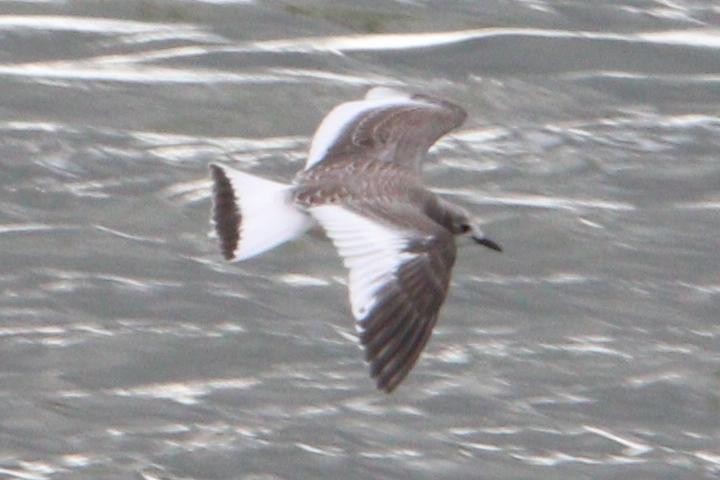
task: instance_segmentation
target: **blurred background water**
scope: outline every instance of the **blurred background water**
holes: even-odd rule
[[[720,479],[720,259],[720,8],[715,0],[531,0],[375,1],[13,0],[0,3],[0,478],[17,479],[528,479]],[[380,84],[427,91],[463,104],[470,116],[464,127],[434,148],[426,171],[428,183],[483,218],[486,231],[506,248],[503,256],[467,245],[461,249],[451,291],[433,338],[413,373],[393,396],[376,393],[354,341],[342,266],[330,244],[308,238],[242,264],[225,264],[208,232],[208,162],[219,161],[284,182],[301,168],[313,129],[329,109]]]

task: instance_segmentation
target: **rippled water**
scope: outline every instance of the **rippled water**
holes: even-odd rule
[[[720,272],[720,10],[714,0],[519,1],[374,1],[361,8],[354,2],[155,1],[107,2],[3,1],[0,11],[0,479],[283,479],[634,478],[692,479],[720,477]],[[208,231],[208,162],[219,160],[279,181],[290,179],[303,163],[309,137],[325,111],[379,83],[426,90],[462,103],[471,115],[463,128],[436,147],[426,180],[485,219],[485,229],[507,249],[501,256],[466,245],[460,252],[450,296],[430,345],[409,379],[390,397],[375,391],[355,343],[341,264],[330,245],[309,238],[242,264],[224,264]]]

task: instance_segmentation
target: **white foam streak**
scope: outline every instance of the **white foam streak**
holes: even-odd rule
[[[2,15],[0,19],[0,29],[6,30],[17,29],[35,29],[43,31],[53,30],[58,31],[74,31],[88,33],[118,33],[122,34],[147,32],[160,29],[192,29],[191,25],[175,24],[171,25],[167,24],[153,23],[125,20],[117,20],[94,17],[26,15]]]
[[[629,456],[639,456],[654,449],[648,445],[636,441],[632,441],[602,429],[586,425],[583,428],[588,432],[593,433],[626,447],[623,451],[623,454]]]
[[[329,83],[366,86],[378,83],[400,85],[398,81],[388,77],[376,75],[346,75],[318,70],[274,68],[242,73],[197,68],[183,69],[142,65],[138,62],[146,62],[147,58],[138,58],[136,62],[125,63],[121,61],[111,62],[106,57],[100,61],[89,60],[60,62],[46,62],[0,65],[0,75],[39,78],[50,80],[68,80],[105,81],[152,84],[164,84],[168,83],[181,84],[229,83],[234,84],[301,83],[307,81],[325,81]]]
[[[715,49],[720,48],[720,29],[693,29],[691,30],[678,30],[654,32],[650,32],[637,35],[637,38],[646,42],[673,45],[689,46]]]
[[[189,69],[180,69],[160,67],[136,65],[105,67],[85,62],[49,62],[43,63],[0,65],[0,75],[9,76],[51,79],[95,81],[109,81],[154,84],[179,83],[188,83],[192,84],[203,83],[253,83],[257,84],[282,82],[289,83],[296,83],[300,80],[284,75],[261,73],[234,73],[215,70]]]
[[[680,45],[705,48],[720,48],[720,30],[714,29],[690,30],[675,30],[627,34],[581,31],[522,28],[485,28],[442,32],[387,34],[355,35],[271,40],[252,43],[240,49],[276,52],[299,52],[328,51],[332,52],[401,50],[434,47],[479,39],[511,36],[531,38],[607,40],[611,41],[640,42],[658,44]]]
[[[266,51],[285,52],[289,51],[298,52],[327,51],[335,52],[369,50],[399,50],[446,45],[479,38],[507,35],[522,35],[552,38],[565,37],[571,37],[583,35],[567,31],[531,29],[475,29],[457,31],[421,33],[384,34],[338,36],[273,40],[254,43],[248,46],[257,50]]]
[[[23,233],[37,231],[41,231],[52,230],[58,227],[53,226],[44,224],[35,224],[29,223],[27,224],[10,224],[0,225],[0,234],[17,233]]]
[[[0,474],[9,475],[5,478],[13,478],[23,480],[45,480],[49,478],[49,476],[41,473],[20,471],[21,470],[6,468],[0,468]],[[55,473],[54,471],[49,473]]]
[[[120,388],[114,389],[109,393],[124,397],[135,397],[161,399],[171,400],[186,405],[192,405],[198,403],[198,398],[205,396],[217,390],[226,389],[238,389],[242,390],[250,388],[260,383],[255,379],[239,379],[232,378],[228,379],[215,379],[191,382],[165,383],[152,384],[126,389]]]
[[[455,189],[451,190],[443,189],[433,189],[434,192],[445,195],[464,196],[466,200],[479,205],[504,205],[567,210],[592,209],[618,211],[631,211],[636,210],[635,206],[629,203],[590,199],[582,199],[562,197],[554,197],[535,195],[514,194],[506,196],[486,196],[478,195],[472,191]]]

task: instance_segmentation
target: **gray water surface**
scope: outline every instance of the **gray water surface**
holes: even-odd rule
[[[29,480],[62,479],[691,479],[720,478],[720,12],[714,0],[652,0],[382,1],[362,2],[151,1],[26,1],[2,2],[0,10],[0,478]],[[470,114],[465,126],[433,148],[426,182],[483,219],[486,232],[506,249],[502,256],[464,242],[436,332],[410,378],[391,396],[376,392],[355,342],[341,262],[329,243],[309,237],[242,264],[225,264],[208,232],[209,188],[207,164],[216,160],[277,181],[288,181],[303,164],[312,131],[328,110],[379,84],[422,90],[460,102]]]

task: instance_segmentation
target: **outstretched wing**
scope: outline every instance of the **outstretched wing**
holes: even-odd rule
[[[460,107],[450,102],[424,95],[407,93],[384,87],[377,87],[370,90],[363,100],[344,103],[332,110],[321,123],[314,135],[305,169],[309,170],[316,165],[346,160],[348,156],[355,157],[363,156],[377,160],[393,161],[418,171],[427,150],[443,135],[462,124],[466,117],[466,112]]]
[[[351,308],[371,372],[371,376],[376,379],[378,388],[389,393],[408,375],[430,337],[441,306],[447,294],[451,270],[455,259],[456,248],[452,235],[419,212],[409,209],[401,212],[364,205],[361,214],[345,206],[323,205],[310,208],[309,212],[319,221],[336,247],[349,271],[349,288]]]

